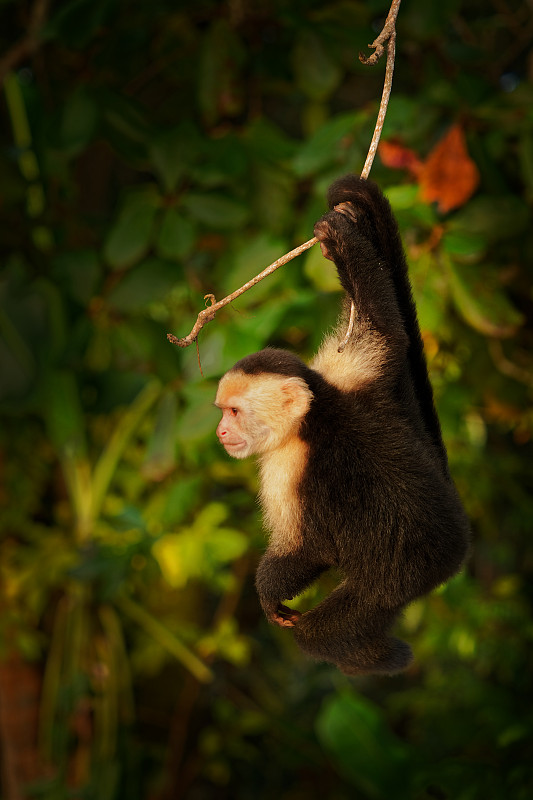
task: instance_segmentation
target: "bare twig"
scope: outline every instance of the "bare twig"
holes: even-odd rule
[[[205,299],[211,300],[211,305],[199,313],[197,320],[190,334],[180,339],[168,333],[167,337],[170,342],[181,347],[186,347],[195,341],[201,328],[208,322],[214,319],[217,311],[234,300],[273,272],[281,266],[285,264],[315,244],[318,240],[314,237],[278,259],[266,268],[260,273],[237,290],[220,301],[216,302],[213,294],[205,295]]]
[[[369,58],[365,57],[363,53],[359,52],[359,60],[366,65],[375,65],[379,60],[383,54],[384,50],[384,45],[395,33],[395,26],[401,0],[392,0],[391,6],[383,28],[379,35],[369,47],[376,50]]]
[[[361,174],[362,178],[367,179],[375,156],[384,123],[392,87],[395,58],[395,43],[396,35],[395,26],[396,18],[401,0],[394,0],[382,32],[370,47],[375,47],[376,51],[367,60],[360,52],[359,57],[362,63],[371,65],[375,64],[383,52],[383,42],[388,40],[386,70],[383,91],[375,129],[366,160]]]
[[[386,71],[382,96],[374,133],[362,172],[361,177],[367,180],[375,156],[384,122],[391,91],[395,57],[395,24],[401,0],[393,0],[383,29],[380,34],[369,47],[375,48],[375,52],[367,59],[360,53],[359,58],[364,64],[375,65],[383,54],[386,42],[388,42]],[[317,243],[318,239],[314,237],[278,259],[260,273],[237,290],[216,303],[214,295],[206,295],[205,299],[210,300],[211,304],[200,312],[194,325],[189,335],[180,339],[172,334],[167,334],[168,341],[180,347],[186,347],[196,341],[199,333],[203,326],[214,319],[218,310],[225,306],[279,268]],[[343,351],[352,333],[355,322],[355,308],[352,302],[348,329],[343,341],[338,349],[339,353]]]

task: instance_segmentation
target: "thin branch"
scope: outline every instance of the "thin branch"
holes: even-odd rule
[[[395,47],[396,33],[394,28],[389,36],[387,51],[387,60],[384,84],[381,102],[377,120],[373,136],[369,149],[365,164],[361,173],[362,178],[367,179],[369,175],[377,149],[384,123],[391,92],[395,60]],[[376,63],[370,61],[377,54],[377,50],[365,63]]]
[[[375,52],[367,59],[360,53],[359,58],[362,63],[369,65],[375,65],[383,54],[387,41],[387,63],[382,96],[375,128],[366,160],[361,174],[362,178],[367,179],[376,153],[384,122],[391,91],[395,57],[395,24],[401,0],[393,0],[383,29],[380,34],[369,47],[375,48]],[[206,295],[204,299],[209,300],[211,304],[199,313],[196,322],[188,336],[180,338],[168,333],[167,338],[171,343],[181,347],[186,347],[196,341],[199,333],[205,324],[213,320],[218,310],[230,303],[280,267],[284,265],[318,242],[318,238],[314,237],[278,259],[259,274],[228,296],[217,302],[212,294]],[[352,333],[355,322],[355,308],[352,302],[348,329],[343,341],[338,349],[339,353],[343,351]]]
[[[315,244],[318,240],[314,237],[278,259],[266,268],[259,274],[231,294],[216,303],[215,298],[212,294],[206,295],[204,299],[210,300],[212,304],[199,313],[197,320],[190,334],[185,337],[180,339],[171,334],[167,334],[167,337],[170,342],[181,347],[186,347],[195,341],[201,328],[208,322],[214,319],[218,310],[230,303],[280,267],[287,263]]]
[[[392,0],[391,7],[383,28],[379,35],[369,47],[375,49],[375,53],[367,58],[360,51],[359,59],[363,64],[372,66],[376,64],[384,53],[384,44],[393,36],[395,36],[395,26],[401,0]]]
[[[364,180],[368,178],[377,150],[386,115],[391,92],[395,61],[395,45],[396,35],[395,24],[401,0],[393,0],[385,25],[380,35],[369,47],[376,48],[375,52],[367,59],[361,52],[358,59],[365,65],[375,65],[384,51],[384,42],[388,40],[386,70],[381,101],[375,128],[367,156],[361,175]],[[352,300],[351,305],[349,324],[343,340],[338,348],[339,354],[343,352],[352,335],[356,317],[355,305]]]

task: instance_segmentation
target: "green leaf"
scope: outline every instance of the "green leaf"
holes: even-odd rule
[[[86,306],[94,295],[101,277],[102,267],[101,261],[97,252],[93,250],[82,250],[63,253],[54,258],[53,266],[54,274],[58,281],[62,284],[73,299],[81,305]]]
[[[177,407],[176,394],[172,391],[165,391],[160,400],[156,414],[155,426],[148,442],[147,453],[141,469],[142,474],[146,479],[154,481],[161,481],[171,473],[175,466]]]
[[[524,322],[524,317],[509,301],[497,279],[497,274],[492,273],[487,269],[480,269],[477,265],[457,264],[450,259],[448,265],[452,295],[455,305],[467,323],[476,330],[486,336],[504,338],[511,337]]]
[[[199,139],[200,134],[191,123],[186,123],[173,130],[160,133],[155,137],[149,148],[149,156],[154,169],[166,192],[174,192],[182,176],[188,173],[200,150]]]
[[[163,258],[179,261],[191,252],[196,240],[196,233],[195,228],[191,221],[186,218],[175,208],[169,208],[164,211],[161,224],[156,241],[156,248],[159,255]]]
[[[115,92],[105,88],[99,92],[99,99],[107,123],[117,134],[136,143],[146,144],[153,135],[151,126],[144,107],[123,93]]]
[[[202,141],[201,157],[191,170],[192,177],[201,187],[212,188],[219,186],[236,186],[246,179],[249,168],[249,161],[246,151],[243,147],[241,138],[233,134],[228,133],[218,138],[209,138]]]
[[[48,373],[43,384],[43,412],[47,425],[50,438],[57,450],[72,456],[83,456],[86,451],[84,417],[81,405],[78,386],[75,377],[71,372],[55,370]]]
[[[249,216],[250,211],[245,205],[227,196],[213,194],[191,193],[184,197],[183,205],[188,211],[193,219],[204,225],[217,229],[237,229],[245,223]]]
[[[203,380],[199,383],[188,383],[184,389],[184,393],[187,404],[186,410],[180,414],[178,422],[178,439],[182,442],[197,440],[210,435],[213,442],[216,442],[215,431],[221,414],[213,405],[216,392],[216,383]],[[195,353],[191,355],[191,362],[194,363],[195,377],[198,377],[198,367]],[[217,330],[212,336],[221,335]],[[202,343],[202,362],[204,349]]]
[[[111,229],[104,246],[104,257],[113,269],[124,269],[139,261],[147,252],[151,244],[154,221],[159,202],[159,196],[153,188],[148,189],[133,193],[126,198],[116,221]]]
[[[231,268],[227,272],[227,276],[222,286],[225,295],[230,293],[253,278],[286,252],[286,242],[280,238],[267,233],[262,233],[244,242],[240,249],[230,255],[228,259],[231,263]],[[247,303],[258,300],[271,290],[273,285],[280,280],[280,272],[276,271],[260,282],[247,293]]]
[[[292,61],[297,85],[309,97],[315,100],[323,100],[330,96],[338,85],[342,76],[342,71],[327,52],[321,39],[314,33],[308,30],[303,30],[299,36],[293,52]]]
[[[181,479],[168,489],[165,484],[165,502],[161,510],[159,518],[162,526],[167,528],[171,528],[182,522],[186,515],[194,509],[198,502],[202,486],[202,480],[198,477],[190,477]]]
[[[360,112],[349,112],[335,117],[324,124],[302,146],[293,160],[292,166],[297,175],[301,177],[313,174],[335,162],[341,161],[343,153],[350,146],[359,127],[366,122],[366,116]]]
[[[69,157],[76,155],[82,151],[90,141],[94,134],[99,116],[97,105],[84,88],[78,88],[67,100],[64,107],[59,130],[59,136],[62,152]]]
[[[213,124],[218,118],[236,116],[242,110],[243,92],[240,73],[244,58],[244,50],[241,41],[225,19],[220,19],[211,24],[205,36],[200,58],[198,73],[199,78],[198,97],[201,110],[208,124]]]
[[[494,196],[482,195],[473,199],[450,219],[449,227],[451,231],[465,231],[472,235],[479,235],[492,242],[513,238],[525,230],[530,223],[530,211],[521,199],[513,195],[504,195]]]
[[[279,163],[288,160],[293,157],[298,146],[297,142],[291,139],[276,125],[271,121],[263,117],[252,120],[244,132],[244,141],[251,153],[252,157],[269,162]]]
[[[200,512],[191,527],[184,529],[180,534],[165,534],[153,546],[153,553],[167,582],[175,588],[183,587],[191,578],[201,578],[208,579],[218,573],[223,566],[233,561],[244,553],[248,546],[248,538],[240,531],[224,527],[221,524],[227,516],[227,509],[221,503],[211,503]]]
[[[482,256],[488,244],[486,239],[483,235],[460,230],[452,230],[445,233],[442,240],[443,251],[458,260],[466,260],[470,261],[478,259]]]
[[[417,202],[419,191],[418,186],[413,184],[403,184],[386,187],[385,194],[391,205],[393,211],[406,210],[411,209]]]
[[[153,256],[133,268],[123,276],[120,282],[113,287],[107,296],[108,303],[117,310],[129,313],[142,311],[152,302],[164,298],[179,279],[179,274],[174,264],[162,261]]]
[[[294,207],[296,190],[296,181],[287,171],[279,169],[272,165],[256,167],[254,176],[255,180],[254,193],[254,211],[262,226],[276,233],[282,233],[289,230],[293,230]]]
[[[70,0],[70,2],[63,3],[58,6],[55,14],[45,27],[44,35],[48,38],[60,38],[66,45],[81,49],[85,47],[98,29],[114,11],[114,4],[106,0]]]
[[[227,357],[229,351],[238,349],[242,353],[244,340],[248,352],[253,349],[258,349],[265,345],[276,332],[285,315],[294,312],[297,299],[293,291],[284,293],[281,297],[276,293],[268,300],[263,300],[260,306],[249,314],[243,313],[236,316],[232,330],[226,330],[226,339],[224,353]],[[235,339],[240,337],[240,347]],[[239,359],[237,353],[233,362]],[[257,340],[257,347],[254,345]]]
[[[347,690],[333,697],[325,703],[317,721],[317,733],[324,746],[331,753],[345,776],[366,796],[380,800],[411,798],[411,783],[408,771],[408,750],[390,730],[379,708],[365,698]]]
[[[213,392],[211,403],[201,403],[197,405],[193,405],[188,408],[180,415],[180,419],[178,425],[178,437],[180,441],[184,443],[199,440],[211,434],[214,441],[216,427],[219,420],[219,412],[213,407],[212,403],[215,396]]]
[[[416,302],[418,320],[422,331],[429,331],[436,335],[438,339],[445,338],[445,331],[449,314],[448,305],[448,294],[446,290],[446,280],[442,273],[435,252],[423,252],[417,259],[409,261],[409,269]]]

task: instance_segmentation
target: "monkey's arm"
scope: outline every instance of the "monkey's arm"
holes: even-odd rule
[[[390,266],[368,235],[369,222],[355,205],[346,201],[320,219],[315,226],[315,234],[319,240],[324,256],[335,263],[342,286],[355,306],[356,320],[350,343],[359,347],[373,345],[376,354],[390,367],[403,362],[408,345],[408,338],[396,294]]]
[[[300,552],[289,555],[279,556],[267,551],[260,561],[256,574],[256,587],[262,607],[267,618],[270,622],[285,627],[292,627],[301,613],[288,608],[282,604],[282,600],[291,600],[311,584],[327,569],[329,565],[313,561]]]
[[[361,384],[361,378],[378,376],[383,380],[393,379],[405,363],[405,358],[412,336],[419,332],[407,274],[407,267],[397,226],[388,202],[376,185],[353,176],[346,176],[333,184],[328,194],[329,205],[334,208],[316,223],[315,232],[325,257],[335,262],[341,283],[355,307],[355,325],[347,348],[354,359],[354,387]],[[330,338],[323,362],[335,361],[335,342]],[[344,337],[346,322],[341,320],[338,335]]]

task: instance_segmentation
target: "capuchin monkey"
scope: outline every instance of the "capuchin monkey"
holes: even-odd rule
[[[268,348],[239,361],[220,381],[215,403],[223,414],[216,433],[227,454],[240,459],[255,454],[259,457],[261,484],[260,496],[270,540],[255,576],[259,600],[270,623],[292,628],[298,644],[310,657],[335,663],[348,676],[369,673],[394,674],[406,668],[412,660],[412,649],[389,632],[405,605],[431,591],[459,570],[468,551],[469,524],[449,473],[400,236],[389,204],[375,184],[351,175],[335,181],[328,193],[329,212],[314,227],[324,255],[335,263],[346,297],[336,333],[327,337],[309,367],[290,352]],[[298,595],[330,567],[336,567],[344,578],[338,587],[312,610],[302,614],[282,604]],[[356,322],[345,348],[338,352],[346,331],[350,303],[355,304]]]

